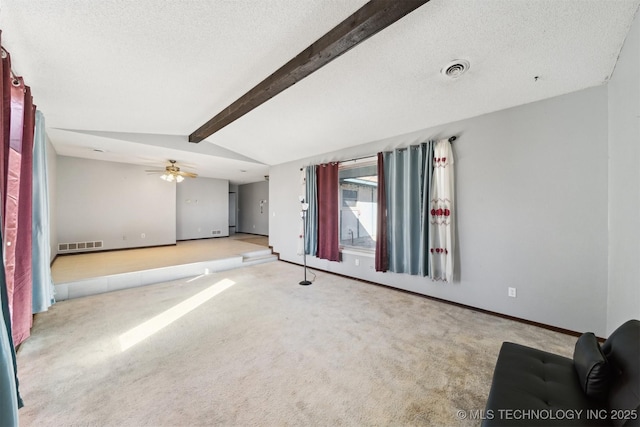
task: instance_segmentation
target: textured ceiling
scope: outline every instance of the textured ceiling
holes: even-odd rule
[[[272,165],[519,105],[605,83],[610,76],[640,0],[433,0],[300,82],[197,145],[188,143],[186,136],[366,3],[362,0],[172,0],[158,1],[3,0],[0,6],[0,26],[3,46],[11,53],[14,72],[24,76],[46,118],[48,132],[58,154],[140,164],[163,164],[169,157],[188,163],[198,174],[244,183],[263,179]],[[445,78],[439,72],[446,63],[459,58],[470,61],[470,70],[456,81]]]

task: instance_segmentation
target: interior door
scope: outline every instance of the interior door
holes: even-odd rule
[[[237,193],[231,191],[229,194],[229,235],[235,234],[236,230],[237,212]]]

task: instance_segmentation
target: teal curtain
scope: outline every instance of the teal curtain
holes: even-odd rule
[[[18,408],[24,406],[18,392],[17,368],[14,348],[13,344],[9,311],[7,289],[3,264],[0,269],[0,376],[0,426],[18,426]],[[0,236],[0,259],[4,259],[3,252],[3,242],[1,234]]]
[[[429,218],[429,195],[431,184],[432,171],[433,143],[429,141],[418,145],[383,153],[384,171],[384,183],[386,191],[387,211],[387,235],[389,262],[389,271],[424,276],[428,276]]]
[[[41,111],[36,111],[35,130],[33,153],[33,203],[32,234],[33,243],[32,248],[33,280],[33,288],[32,299],[33,313],[45,312],[54,302],[54,286],[51,273],[50,264],[51,257],[50,242],[49,204],[47,158],[47,153],[45,129],[45,119]]]
[[[312,256],[317,256],[318,230],[318,206],[317,181],[316,170],[317,166],[314,165],[306,167],[305,185],[306,189],[305,201],[309,204],[305,226],[305,231],[306,240],[305,253]]]

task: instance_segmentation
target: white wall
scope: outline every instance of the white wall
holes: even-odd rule
[[[255,183],[240,185],[238,191],[238,223],[237,232],[265,235],[269,235],[269,181],[262,181]],[[261,211],[261,201],[267,201],[263,205]]]
[[[176,231],[178,240],[182,240],[229,236],[229,195],[229,182],[225,180],[206,178],[187,179],[177,185],[177,196],[176,205],[177,225]]]
[[[302,263],[302,258],[295,253],[299,227],[300,167],[323,162],[349,159],[445,136],[458,135],[459,139],[455,142],[458,251],[458,280],[451,285],[403,274],[375,273],[372,257],[359,257],[359,266],[355,266],[355,255],[343,255],[343,263],[307,258],[310,266],[472,306],[576,331],[592,331],[601,336],[605,334],[607,319],[607,162],[607,88],[602,86],[562,96],[348,149],[343,151],[276,166],[270,169],[270,243],[284,260]],[[517,287],[517,299],[507,297],[507,287]]]
[[[629,318],[640,319],[640,18],[636,16],[622,50],[611,80],[608,84],[609,100],[609,264],[609,276],[607,330],[608,334]]]
[[[56,206],[57,226],[57,243],[78,242],[104,240],[104,249],[114,249],[173,244],[176,240],[176,184],[163,181],[156,175],[146,174],[144,166],[84,159],[62,156],[57,156]]]

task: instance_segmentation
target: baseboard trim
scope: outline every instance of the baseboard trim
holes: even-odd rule
[[[199,241],[197,240],[208,240],[212,239],[227,238],[231,236],[226,235],[222,235],[220,236],[211,236],[203,237],[188,239],[176,239],[176,242]]]
[[[270,245],[268,246],[272,253],[273,254],[277,256],[278,261],[281,261],[280,254],[279,252],[275,252],[272,245]]]
[[[354,277],[313,267],[306,267],[310,270],[314,270],[353,280],[402,292],[440,302],[498,317],[530,325],[576,337],[582,336],[582,332],[579,332],[558,327],[525,319],[488,310],[464,304],[407,290]],[[302,265],[294,262],[280,259],[278,253],[278,257],[280,261],[295,265],[302,266]],[[599,341],[604,341],[604,338],[598,337]]]
[[[61,253],[57,254],[55,259],[59,256],[68,256],[80,254],[101,253],[110,252],[131,250],[142,249],[148,249],[152,248],[172,246],[176,246],[176,242],[172,244],[155,245],[123,248],[118,248],[97,250],[85,251],[76,251],[72,253]],[[51,265],[54,264],[52,260]]]
[[[258,236],[265,237],[269,237],[269,235],[267,234],[251,233],[242,231],[238,231],[236,230],[235,234],[244,234]]]

